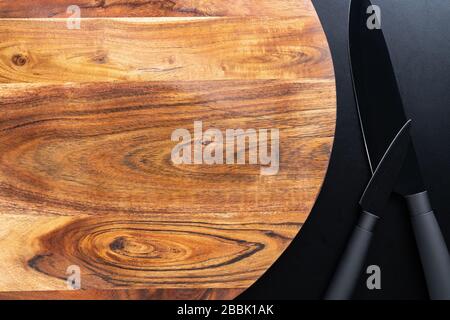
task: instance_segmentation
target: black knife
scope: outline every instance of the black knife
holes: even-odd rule
[[[375,12],[371,0],[352,0],[350,5],[349,20],[349,50],[354,90],[357,105],[367,153],[372,171],[381,160],[383,153],[401,125],[406,122],[406,117],[386,42],[382,30],[369,26],[368,21]],[[408,206],[429,293],[432,299],[450,299],[450,258],[445,242],[429,201],[429,197],[422,179],[418,162],[413,143],[407,156],[397,184],[394,191],[404,197]]]
[[[401,129],[385,153],[373,175],[360,201],[362,212],[358,223],[354,230],[330,284],[325,297],[326,300],[346,300],[350,299],[357,281],[360,275],[370,244],[375,227],[392,192],[397,180],[402,167],[410,145],[410,129],[411,121],[408,121]]]

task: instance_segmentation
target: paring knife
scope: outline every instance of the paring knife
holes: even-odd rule
[[[346,300],[350,299],[362,269],[370,244],[375,227],[392,192],[404,163],[410,144],[410,132],[411,121],[408,121],[401,129],[385,153],[373,175],[360,201],[360,205],[363,211],[350,239],[330,284],[325,296],[325,300]]]
[[[349,20],[349,51],[355,96],[365,143],[371,169],[375,167],[380,161],[384,151],[400,126],[406,121],[406,117],[386,42],[382,30],[369,28],[367,22],[373,9],[371,0],[352,0],[350,5]],[[413,143],[407,156],[397,184],[394,191],[404,197],[408,207],[429,293],[431,299],[450,299],[450,259],[447,247],[432,209],[426,188],[423,182]]]

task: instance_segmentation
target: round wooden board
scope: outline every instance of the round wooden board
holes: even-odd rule
[[[212,299],[231,299],[254,283],[276,260],[297,234],[311,210],[325,176],[334,136],[336,105],[333,66],[325,36],[310,0],[189,0],[155,1],[36,0],[31,3],[22,1],[0,1],[0,256],[2,270],[0,281],[0,298],[141,299],[163,298]],[[222,158],[235,163],[206,164],[200,157],[197,164],[177,163],[172,155],[178,142],[171,138],[181,129],[189,135],[184,147],[190,146],[203,154],[220,155],[220,133],[227,147],[226,131],[232,129],[254,130],[257,142],[240,150],[225,150]],[[69,266],[80,267],[82,291],[68,291],[66,280]],[[203,124],[200,133],[215,128],[216,139],[194,135],[194,122]],[[279,149],[279,166],[274,156],[269,165],[262,156],[265,141],[269,151]],[[78,4],[81,20],[67,19],[66,8]],[[243,165],[235,162],[239,152],[247,156]],[[254,154],[256,163],[249,164],[249,154]]]

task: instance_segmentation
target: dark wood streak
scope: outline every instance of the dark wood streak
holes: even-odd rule
[[[221,228],[220,224],[216,226],[188,224],[142,220],[128,220],[126,216],[112,219],[90,218],[76,221],[44,235],[39,241],[42,252],[37,254],[28,261],[28,266],[39,272],[52,277],[63,279],[65,275],[61,271],[64,265],[78,264],[82,270],[90,270],[83,278],[83,288],[97,288],[99,278],[103,280],[102,287],[141,286],[194,284],[198,286],[206,285],[214,287],[225,284],[252,278],[251,274],[257,273],[263,270],[263,261],[267,259],[266,246],[274,246],[273,233],[267,238],[267,233],[253,228]],[[283,247],[290,239],[279,235],[277,242]],[[239,264],[247,264],[248,260],[254,260],[253,267],[241,268]],[[105,243],[101,251],[96,251],[99,242]],[[195,257],[201,252],[202,259],[188,257]],[[246,239],[259,239],[260,243]],[[161,264],[153,260],[163,259]],[[188,254],[182,259],[179,254]],[[220,252],[216,251],[220,246]],[[108,252],[103,248],[109,248]]]

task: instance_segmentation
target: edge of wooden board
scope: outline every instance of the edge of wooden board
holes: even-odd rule
[[[243,293],[244,289],[129,289],[127,290],[119,289],[117,290],[78,290],[56,291],[46,291],[0,292],[0,300],[231,300]]]
[[[201,0],[144,1],[140,0],[117,1],[79,0],[44,0],[20,1],[0,0],[0,18],[37,18],[68,17],[79,11],[81,17],[115,17],[119,16],[136,17],[148,17],[175,16],[187,17],[198,16],[258,16],[268,14],[274,16],[290,16],[305,12],[310,12],[314,10],[311,0],[211,0],[207,1]]]

